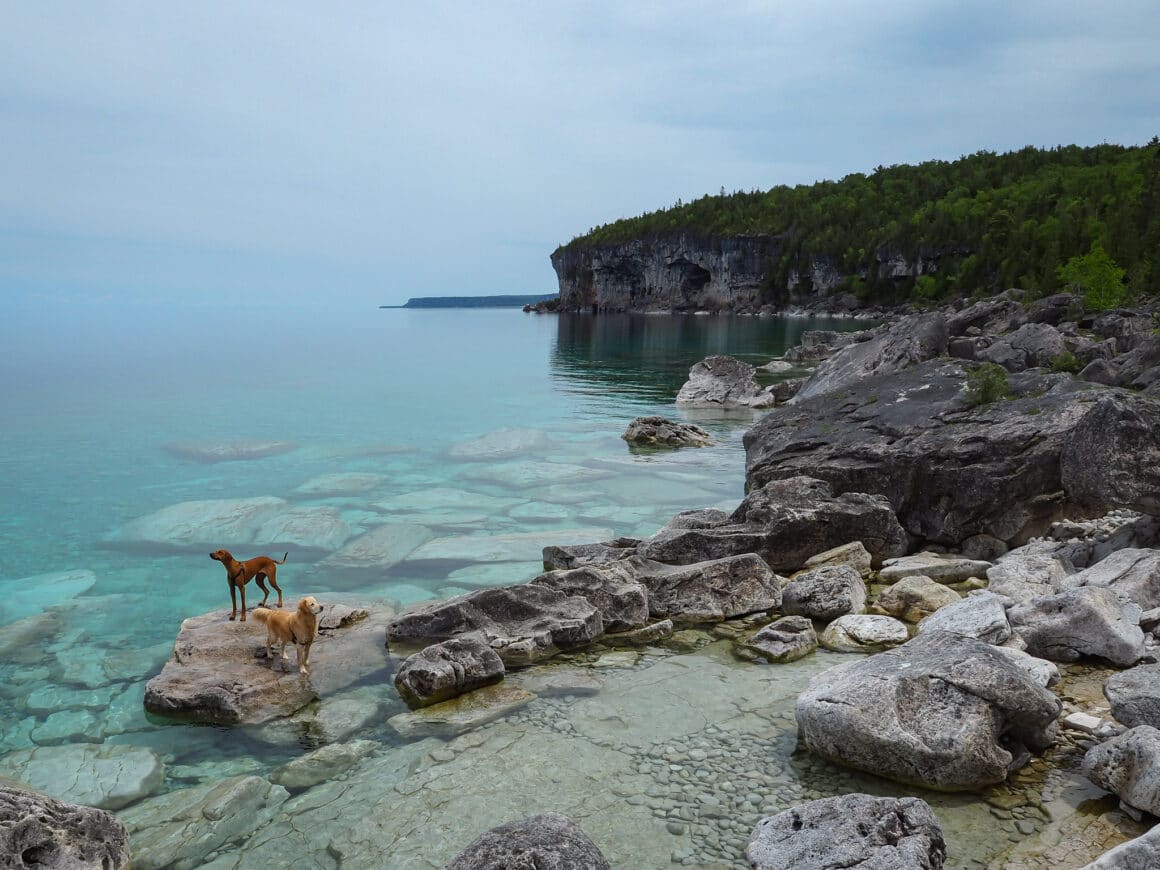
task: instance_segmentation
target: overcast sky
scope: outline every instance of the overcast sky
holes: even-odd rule
[[[1037,145],[1145,142],[1160,131],[1160,10],[1153,0],[1107,4],[1066,0],[818,2],[511,3],[273,2],[193,3],[0,1],[0,295],[29,304],[78,300],[311,302],[372,306],[424,295],[554,292],[557,285],[547,257],[555,247],[595,225],[713,192],[810,182],[888,164]]]

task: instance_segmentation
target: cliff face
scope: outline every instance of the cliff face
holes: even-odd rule
[[[787,240],[784,236],[699,236],[677,232],[667,237],[634,240],[620,245],[571,246],[557,250],[550,258],[559,281],[561,309],[592,312],[657,311],[690,312],[700,310],[754,311],[769,302],[810,304],[834,293],[849,277],[831,257],[808,257],[805,269],[791,268],[781,284],[775,286],[773,272]],[[872,269],[881,276],[899,280],[937,271],[939,254],[921,255],[913,263],[900,253],[885,250],[874,253]],[[854,307],[858,302],[847,296]]]
[[[780,252],[781,239],[770,236],[738,237],[700,237],[678,234],[665,238],[633,241],[622,245],[560,248],[550,258],[559,280],[561,307],[568,310],[603,311],[647,311],[742,310],[759,307],[762,287]]]

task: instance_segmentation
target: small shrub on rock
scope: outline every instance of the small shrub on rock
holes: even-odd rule
[[[1006,369],[994,363],[984,363],[967,373],[966,401],[973,407],[994,402],[1007,396],[1009,392],[1009,383]]]
[[[1070,351],[1064,351],[1051,358],[1050,367],[1053,372],[1062,373],[1077,373],[1084,367],[1076,356]]]

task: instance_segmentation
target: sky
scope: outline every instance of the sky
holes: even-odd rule
[[[1101,4],[1068,0],[816,2],[342,2],[72,2],[0,0],[0,297],[23,309],[69,304],[378,306],[417,296],[554,292],[551,251],[594,226],[719,191],[813,182],[888,165],[1031,145],[1143,143],[1160,132],[1160,16],[1154,0]]]

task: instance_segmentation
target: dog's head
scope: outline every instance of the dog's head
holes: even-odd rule
[[[299,601],[298,608],[299,612],[307,612],[317,616],[323,609],[323,605],[319,604],[313,596],[307,596]]]
[[[210,554],[210,558],[224,564],[233,560],[232,554],[228,551],[224,549],[220,549]]]

